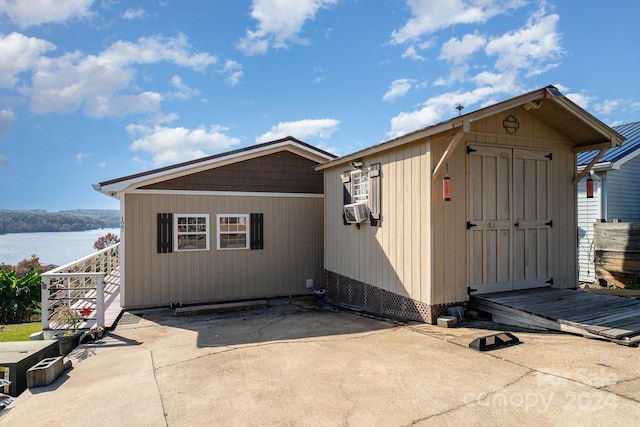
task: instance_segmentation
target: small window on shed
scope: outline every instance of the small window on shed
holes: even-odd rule
[[[369,197],[369,185],[368,170],[359,170],[351,172],[352,190],[352,203],[367,201]]]

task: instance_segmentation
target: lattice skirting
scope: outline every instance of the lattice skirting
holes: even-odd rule
[[[336,305],[359,309],[370,313],[392,318],[419,321],[433,324],[437,324],[437,318],[447,313],[447,308],[455,306],[462,306],[466,312],[468,308],[468,301],[457,302],[444,304],[430,305],[382,289],[324,269],[324,281],[327,292],[327,297],[330,302]]]

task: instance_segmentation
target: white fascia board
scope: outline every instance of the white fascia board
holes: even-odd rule
[[[550,94],[549,98],[558,104],[573,115],[581,119],[584,123],[609,140],[611,148],[619,147],[625,139],[625,138],[580,107],[565,96],[554,96]]]
[[[604,162],[602,163],[598,163],[594,165],[591,169],[591,170],[596,171],[605,171],[615,169],[617,169],[612,162]],[[587,165],[581,165],[577,167],[577,171],[580,172],[584,170],[586,166]]]
[[[640,150],[635,150],[617,161],[613,163],[612,168],[614,169],[618,169],[625,163],[631,160],[640,154]]]
[[[260,152],[276,151],[280,148],[294,147],[299,154],[308,153],[312,155],[307,157],[315,161],[321,160],[333,160],[333,157],[317,151],[310,151],[309,148],[291,141],[284,141],[275,144],[235,153],[225,156],[217,157],[205,162],[189,164],[184,166],[162,171],[152,174],[137,177],[104,186],[97,184],[94,185],[94,189],[108,195],[115,197],[116,194],[127,192],[134,188],[141,186],[182,176],[185,172],[194,173],[211,168],[211,166],[218,164],[222,166],[233,163],[245,158],[255,158]]]

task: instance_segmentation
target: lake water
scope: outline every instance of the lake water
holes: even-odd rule
[[[60,266],[84,257],[96,251],[93,247],[94,242],[100,237],[108,233],[120,236],[120,228],[112,228],[77,232],[53,232],[31,233],[18,233],[0,234],[0,263],[15,265],[24,259],[30,259],[32,254],[36,254],[40,259],[41,264],[52,264]]]

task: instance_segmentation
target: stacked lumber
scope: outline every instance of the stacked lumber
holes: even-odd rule
[[[595,223],[594,228],[594,248],[596,277],[607,284],[622,288],[627,287],[635,287],[640,285],[640,223]]]

